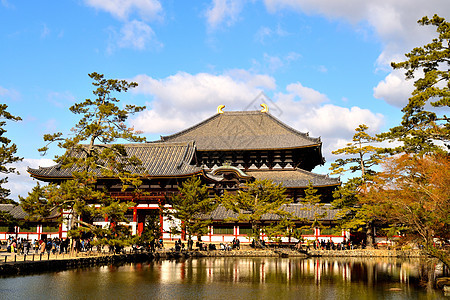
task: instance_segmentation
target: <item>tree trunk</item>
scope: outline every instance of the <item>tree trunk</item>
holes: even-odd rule
[[[366,226],[366,247],[369,248],[373,248],[374,246],[374,226],[372,221],[370,221]]]
[[[265,246],[263,246],[260,234],[260,229],[258,225],[254,223],[252,223],[252,228],[253,244],[255,248],[262,248]]]
[[[434,246],[432,243],[426,243],[425,250],[426,254],[427,254],[432,257],[434,257],[438,259],[449,269],[450,269],[450,253],[444,249],[439,249],[435,247]]]

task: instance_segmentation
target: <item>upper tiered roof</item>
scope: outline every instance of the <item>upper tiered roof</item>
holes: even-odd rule
[[[321,147],[321,143],[320,138],[315,138],[309,137],[308,133],[303,133],[296,130],[283,123],[268,113],[257,111],[237,111],[225,112],[216,114],[192,127],[172,135],[160,137],[162,142],[184,142],[194,140],[198,151],[207,151],[246,150],[266,150],[289,149],[312,147]]]

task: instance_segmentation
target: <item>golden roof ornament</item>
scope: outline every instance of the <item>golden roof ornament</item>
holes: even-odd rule
[[[223,114],[224,112],[223,113],[223,108],[225,108],[225,105],[219,105],[217,108],[217,113],[219,114]]]
[[[259,105],[263,108],[261,111],[263,113],[268,113],[269,109],[267,104],[264,103]]]

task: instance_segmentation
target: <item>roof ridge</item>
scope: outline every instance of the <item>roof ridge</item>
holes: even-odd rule
[[[271,114],[269,113],[265,113],[267,116],[271,118],[280,125],[286,129],[287,129],[295,133],[299,134],[308,139],[315,142],[321,142],[321,138],[320,137],[316,138],[311,137],[310,138],[309,133],[305,133],[297,130],[290,126],[286,124]]]
[[[331,179],[335,179],[339,181],[339,177],[331,177],[327,174],[320,174],[309,171],[302,169],[299,168],[294,171],[310,174],[313,176],[318,177]]]
[[[225,111],[222,113],[217,113],[210,117],[188,128],[170,135],[160,136],[160,140],[154,142],[168,142],[167,139],[172,139],[180,136],[190,132],[210,122],[218,117],[229,115],[260,115],[264,117],[265,115],[272,120],[282,127],[290,131],[295,134],[299,135],[307,139],[316,143],[321,143],[321,137],[316,138],[310,137],[308,133],[301,132],[286,124],[268,112],[266,113],[256,110],[254,111]]]
[[[160,136],[160,141],[155,141],[158,142],[167,142],[166,139],[171,138],[176,138],[176,137],[191,131],[201,126],[202,125],[207,123],[216,118],[221,116],[223,114],[219,114],[217,113],[212,116],[188,128],[173,134],[165,136]]]

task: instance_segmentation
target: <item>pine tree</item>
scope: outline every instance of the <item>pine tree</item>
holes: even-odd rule
[[[370,128],[364,124],[360,124],[355,130],[356,132],[353,137],[351,142],[346,145],[346,147],[333,151],[332,154],[337,155],[347,155],[347,158],[338,159],[333,163],[331,165],[330,170],[332,170],[332,174],[343,174],[349,171],[352,173],[359,171],[361,172],[360,178],[364,181],[369,176],[374,174],[372,167],[376,166],[381,160],[383,156],[380,152],[380,148],[372,145],[372,144],[381,141],[376,137],[371,137],[366,131]]]
[[[136,188],[141,184],[138,174],[134,174],[129,171],[130,167],[139,168],[140,162],[138,158],[128,156],[124,146],[116,141],[141,142],[145,140],[137,135],[133,128],[128,128],[125,123],[130,115],[140,112],[146,108],[127,104],[122,110],[117,104],[120,100],[114,97],[112,93],[125,92],[130,88],[136,87],[137,83],[113,79],[105,79],[103,74],[94,73],[88,74],[93,80],[95,100],[87,99],[70,107],[71,112],[81,117],[70,134],[65,135],[60,132],[43,136],[47,144],[38,150],[45,154],[50,144],[57,143],[58,147],[64,150],[63,154],[55,157],[55,161],[63,168],[69,168],[72,172],[72,179],[58,185],[54,184],[43,187],[36,187],[27,198],[21,198],[22,206],[32,217],[39,218],[50,214],[53,209],[70,210],[72,214],[71,225],[78,224],[68,233],[77,238],[84,232],[89,232],[99,237],[107,237],[104,242],[117,247],[123,246],[129,235],[126,227],[119,223],[126,221],[124,214],[133,203],[127,203],[112,199],[109,195],[107,190],[100,190],[96,188],[97,178],[100,176],[116,183],[121,183],[124,190],[130,186]],[[110,223],[110,227],[99,230],[88,222],[97,216],[106,217]],[[100,207],[94,208],[93,203],[100,204]]]
[[[405,54],[407,60],[399,63],[390,63],[394,69],[405,69],[406,79],[416,79],[414,83],[415,88],[406,106],[402,109],[403,115],[401,124],[380,135],[384,139],[403,142],[401,146],[386,149],[386,152],[393,154],[402,152],[423,154],[442,150],[440,143],[446,144],[447,150],[450,146],[450,126],[449,119],[444,113],[450,106],[450,23],[436,14],[430,19],[426,16],[417,22],[423,26],[435,26],[438,36],[422,47],[416,47],[409,53]]]
[[[217,206],[215,199],[209,196],[208,187],[201,182],[200,178],[194,176],[186,180],[179,189],[179,194],[168,200],[172,207],[170,210],[166,211],[166,215],[172,218],[178,219],[181,223],[177,231],[187,234],[191,239],[191,236],[201,236],[207,234],[211,219],[204,218],[213,211]]]
[[[10,139],[5,136],[6,132],[7,132],[5,128],[7,121],[12,121],[14,122],[21,121],[21,118],[13,115],[7,111],[8,106],[5,104],[0,104],[0,173],[5,174],[19,174],[16,170],[11,164],[22,160],[22,158],[15,156],[17,152],[17,148],[16,144],[12,143]],[[1,186],[8,182],[8,177],[0,178],[0,203],[4,204],[7,203],[15,203],[14,201],[8,198],[10,194],[10,190]]]
[[[341,210],[338,216],[340,219],[340,226],[344,228],[351,229],[361,230],[365,227],[367,238],[367,246],[371,247],[374,241],[373,230],[373,214],[369,205],[362,205],[360,201],[360,196],[365,192],[364,187],[364,183],[371,180],[376,173],[373,168],[378,165],[384,156],[381,152],[381,148],[375,146],[372,144],[379,142],[378,138],[370,136],[367,132],[368,126],[362,124],[355,129],[356,133],[353,137],[352,142],[345,147],[332,152],[334,155],[347,155],[347,158],[337,159],[331,166],[332,174],[339,174],[360,172],[360,176],[351,178],[333,193],[334,200],[332,204],[333,207]]]
[[[292,200],[287,198],[285,194],[286,190],[281,184],[276,184],[268,180],[255,180],[254,182],[248,183],[240,190],[235,194],[226,192],[219,200],[221,205],[237,214],[237,216],[228,220],[231,221],[250,223],[253,231],[247,236],[255,241],[257,247],[261,247],[260,238],[264,230],[272,238],[278,235],[287,234],[289,228],[293,228],[292,220],[296,218],[284,208],[290,204]],[[261,222],[265,214],[273,214],[278,216],[279,221],[270,223],[265,226]]]
[[[310,183],[309,181],[308,186],[304,191],[306,195],[300,199],[300,202],[306,205],[307,206],[303,209],[305,210],[309,210],[314,212],[314,218],[313,225],[310,227],[323,227],[322,223],[319,220],[327,216],[327,212],[323,209],[324,205],[325,204],[321,202],[321,196],[322,195],[318,194],[318,190],[314,188],[311,182]]]

